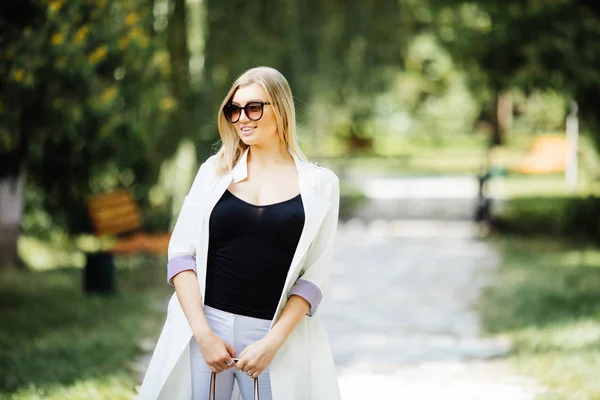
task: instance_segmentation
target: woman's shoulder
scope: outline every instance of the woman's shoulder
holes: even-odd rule
[[[190,190],[190,194],[196,194],[202,191],[202,189],[206,187],[207,182],[209,182],[214,179],[217,174],[217,159],[216,155],[212,155],[205,160],[199,167],[194,180],[192,186]]]
[[[217,167],[218,159],[219,158],[218,154],[213,154],[207,158],[203,164],[213,169]]]
[[[318,177],[324,187],[328,187],[332,184],[340,182],[338,176],[330,169],[316,162],[306,160],[302,163],[317,177]]]
[[[219,155],[215,154],[210,156],[202,163],[201,164],[199,168],[199,173],[200,173],[205,176],[208,176],[217,174],[218,170],[218,156]]]

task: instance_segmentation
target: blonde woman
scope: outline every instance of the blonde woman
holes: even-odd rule
[[[168,281],[176,290],[169,303],[167,319],[140,390],[139,399],[208,400],[211,387],[211,374],[216,373],[214,392],[216,400],[253,399],[256,378],[261,400],[335,400],[340,398],[335,369],[328,340],[318,313],[319,304],[327,288],[339,208],[339,182],[335,173],[306,161],[297,143],[295,114],[292,93],[285,77],[273,68],[260,67],[248,70],[235,81],[220,108],[217,121],[223,145],[218,153],[203,163],[185,200],[174,229],[169,248]]]

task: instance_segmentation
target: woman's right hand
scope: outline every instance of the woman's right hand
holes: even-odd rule
[[[196,341],[204,360],[211,370],[212,372],[219,373],[230,368],[235,367],[235,362],[228,366],[225,364],[231,360],[231,359],[236,357],[235,350],[231,345],[211,331],[196,339]]]

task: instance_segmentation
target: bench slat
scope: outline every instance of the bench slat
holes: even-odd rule
[[[88,199],[88,205],[93,208],[98,207],[102,208],[106,207],[117,206],[124,204],[135,203],[132,196],[129,192],[120,190],[113,192],[104,194],[94,195]]]
[[[127,232],[136,230],[141,227],[141,223],[140,219],[138,215],[131,214],[126,217],[119,219],[112,220],[107,222],[99,223],[94,224],[96,233],[101,236],[108,235],[114,235]]]
[[[88,211],[96,234],[100,236],[109,235],[114,235],[137,230],[141,227],[141,218],[138,207],[130,193],[124,190],[116,190],[118,191],[93,196],[88,199]]]

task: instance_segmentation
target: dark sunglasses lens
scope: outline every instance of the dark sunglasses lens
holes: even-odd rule
[[[262,117],[263,109],[263,104],[261,103],[256,102],[254,103],[248,103],[245,108],[245,110],[249,119],[253,120],[257,120],[261,118]]]
[[[234,105],[227,105],[224,110],[225,117],[231,122],[236,122],[239,118],[241,113],[241,109],[238,107]]]

